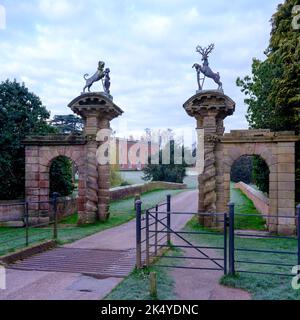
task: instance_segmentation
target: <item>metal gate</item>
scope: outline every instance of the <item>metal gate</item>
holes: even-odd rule
[[[214,270],[221,271],[226,275],[228,274],[233,275],[237,273],[248,273],[265,275],[284,276],[290,277],[294,275],[291,270],[277,271],[276,267],[285,267],[289,268],[298,266],[298,275],[300,272],[300,205],[297,206],[295,216],[281,216],[246,214],[235,213],[234,203],[229,203],[228,208],[228,212],[218,214],[177,212],[171,211],[171,196],[167,196],[167,201],[152,208],[144,210],[142,210],[142,201],[136,201],[136,264],[137,268],[148,267],[159,259],[161,260],[155,267],[175,268],[205,270]],[[282,236],[271,234],[261,235],[254,232],[243,234],[238,230],[235,229],[235,218],[241,216],[259,216],[266,219],[278,218],[295,219],[297,227],[297,236]],[[191,231],[185,228],[185,224],[179,225],[172,223],[179,216],[184,216],[191,217],[200,215],[216,219],[218,222],[217,230],[207,230],[203,228],[198,231]],[[271,247],[267,248],[258,248],[254,243],[250,243],[245,247],[240,247],[238,240],[245,237],[250,238],[274,239],[283,239],[292,241],[294,250],[278,250],[275,243],[271,243]],[[190,237],[199,235],[210,237],[219,237],[218,245],[199,245],[199,243],[205,243],[205,241],[195,241],[195,237]],[[179,260],[192,260],[201,263],[196,266],[192,265],[186,266],[175,264],[171,265],[164,262],[172,259]],[[279,262],[273,259],[270,255],[284,256],[293,256],[293,263],[284,260]],[[178,248],[183,249],[184,253],[179,255],[165,254],[167,250],[173,248]],[[247,257],[242,256],[243,253],[255,253],[263,255],[260,260],[256,259],[252,260]],[[272,270],[267,271],[262,270],[262,266],[272,266]],[[243,266],[256,266],[255,270],[241,267]],[[193,255],[186,254],[193,251]]]
[[[194,216],[199,216],[199,213],[176,212],[171,211],[171,196],[167,196],[167,201],[150,209],[142,210],[142,201],[136,201],[136,264],[137,268],[147,267],[159,259],[164,262],[157,264],[157,267],[167,268],[171,267],[174,268],[204,270],[213,270],[220,271],[227,275],[227,250],[228,252],[227,237],[228,213],[216,214],[202,214],[206,216],[212,216],[218,219],[218,223],[222,225],[217,232],[202,231],[191,231],[184,228],[184,224],[178,227],[175,223],[179,216],[184,216],[188,219]],[[202,245],[197,244],[190,236],[203,235],[210,237],[222,237],[222,245],[218,246]],[[176,264],[172,265],[168,264],[171,259],[180,260],[193,260],[198,265],[186,266]],[[171,248],[180,248],[185,254],[175,255],[169,255],[164,253]]]

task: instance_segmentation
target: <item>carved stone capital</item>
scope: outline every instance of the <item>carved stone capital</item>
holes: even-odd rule
[[[230,98],[220,91],[212,90],[208,90],[206,91],[202,91],[189,99],[183,106],[189,116],[194,117],[198,119],[204,118],[209,116],[213,116],[217,119],[224,119],[228,116],[232,115],[235,110],[235,102]]]
[[[76,98],[68,105],[72,110],[75,113],[79,115],[85,120],[89,115],[93,114],[100,119],[106,119],[110,121],[115,118],[123,114],[123,110],[116,105],[106,95],[99,93],[86,93],[81,95]]]

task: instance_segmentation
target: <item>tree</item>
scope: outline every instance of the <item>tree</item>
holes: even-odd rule
[[[253,168],[252,177],[253,181],[260,190],[265,193],[269,193],[269,177],[270,171],[266,162],[259,156],[254,156],[253,159]]]
[[[252,158],[251,156],[243,156],[237,160],[233,165],[231,169],[231,180],[236,183],[241,182],[245,182],[243,183],[250,184],[252,181],[252,171],[253,167]]]
[[[176,154],[182,154],[182,160],[184,153],[184,147],[179,145],[173,140],[171,140],[170,143],[165,146],[164,149],[159,151],[159,164],[153,164],[149,164],[143,169],[144,175],[143,179],[146,180],[161,181],[178,183],[182,183],[186,175],[186,168],[187,166],[183,159],[183,164],[175,164],[175,160]],[[163,164],[163,153],[166,153],[170,152],[170,164]]]
[[[247,76],[243,79],[238,78],[237,83],[243,93],[248,96],[244,101],[248,106],[247,119],[251,129],[269,129],[273,131],[279,131],[284,130],[289,126],[290,122],[283,109],[276,104],[275,95],[269,94],[272,92],[274,84],[273,79],[280,76],[281,72],[281,68],[271,63],[267,60],[263,62],[253,58],[252,69],[252,77]]]
[[[53,192],[57,192],[61,196],[68,196],[72,193],[74,189],[73,172],[73,166],[72,161],[68,159],[69,158],[63,156],[59,156],[53,161],[51,166],[50,169],[50,194],[53,194]]]
[[[59,133],[64,134],[80,134],[82,131],[84,126],[84,122],[82,118],[72,114],[68,115],[55,115],[52,121],[51,120],[51,125],[56,128]],[[60,189],[63,190],[62,186],[65,184],[66,190],[59,192],[60,194],[67,195],[71,194],[73,190],[70,186],[70,182],[68,179],[69,170],[69,166],[68,162],[64,161],[59,161],[59,159],[55,167],[60,170],[55,171],[52,175],[53,180],[55,175],[57,171],[57,178],[60,183]],[[72,177],[73,177],[71,181],[74,181],[75,179],[76,168],[73,162],[71,162],[72,170]],[[61,177],[65,177],[67,180],[61,180]],[[61,171],[61,176],[60,174]]]
[[[83,119],[72,114],[68,115],[55,115],[53,120],[51,122],[52,125],[57,128],[59,132],[63,134],[74,133],[81,133],[83,129],[84,123]]]
[[[127,186],[131,184],[128,181],[124,180],[122,176],[118,165],[111,165],[110,168],[110,184],[112,188],[122,186]]]
[[[293,17],[292,9],[295,5],[300,4],[300,0],[286,0],[283,4],[278,6],[277,12],[272,16],[272,28],[269,46],[265,52],[266,56],[265,61],[253,60],[252,71],[252,77],[248,76],[243,79],[237,78],[237,84],[246,95],[245,103],[248,105],[248,113],[247,118],[252,129],[269,129],[273,131],[295,131],[298,135],[300,131],[300,50],[299,31],[293,29],[292,23]],[[300,148],[297,144],[296,153],[297,168],[296,175],[296,196],[300,201]],[[260,176],[258,184],[262,183],[262,179],[267,180],[267,172],[264,177]],[[255,168],[260,163],[254,163]]]
[[[38,96],[28,91],[24,84],[20,84],[15,80],[12,82],[7,80],[0,84],[0,199],[5,200],[20,198],[24,196],[25,182],[25,150],[22,141],[27,135],[44,134],[53,133],[57,131],[46,122],[50,118],[50,114],[43,105]]]

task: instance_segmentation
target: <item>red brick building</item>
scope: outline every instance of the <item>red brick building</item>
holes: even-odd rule
[[[116,139],[117,155],[117,162],[119,165],[120,170],[127,171],[133,170],[131,171],[141,170],[148,164],[149,158],[153,155],[157,154],[159,150],[159,145],[156,143],[152,143],[148,141],[142,140],[130,140],[118,138]]]

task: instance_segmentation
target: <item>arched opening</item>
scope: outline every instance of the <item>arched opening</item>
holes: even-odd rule
[[[49,169],[49,196],[51,197],[54,192],[58,193],[59,199],[58,197],[57,212],[59,220],[66,219],[69,221],[77,220],[78,212],[78,192],[80,182],[79,181],[79,171],[77,166],[74,161],[69,158],[65,156],[58,156],[52,160]]]
[[[265,160],[260,155],[243,155],[235,161],[231,167],[230,178],[230,200],[235,203],[235,212],[237,213],[236,222],[236,228],[244,230],[267,230],[267,221],[266,217],[270,212],[269,188],[270,174],[269,168]],[[240,216],[237,214],[245,214],[245,216]]]
[[[50,187],[49,191],[51,196],[56,191],[61,197],[72,195],[76,187],[76,172],[78,172],[78,169],[76,169],[76,165],[68,158],[64,156],[59,156],[52,161],[49,172]]]

